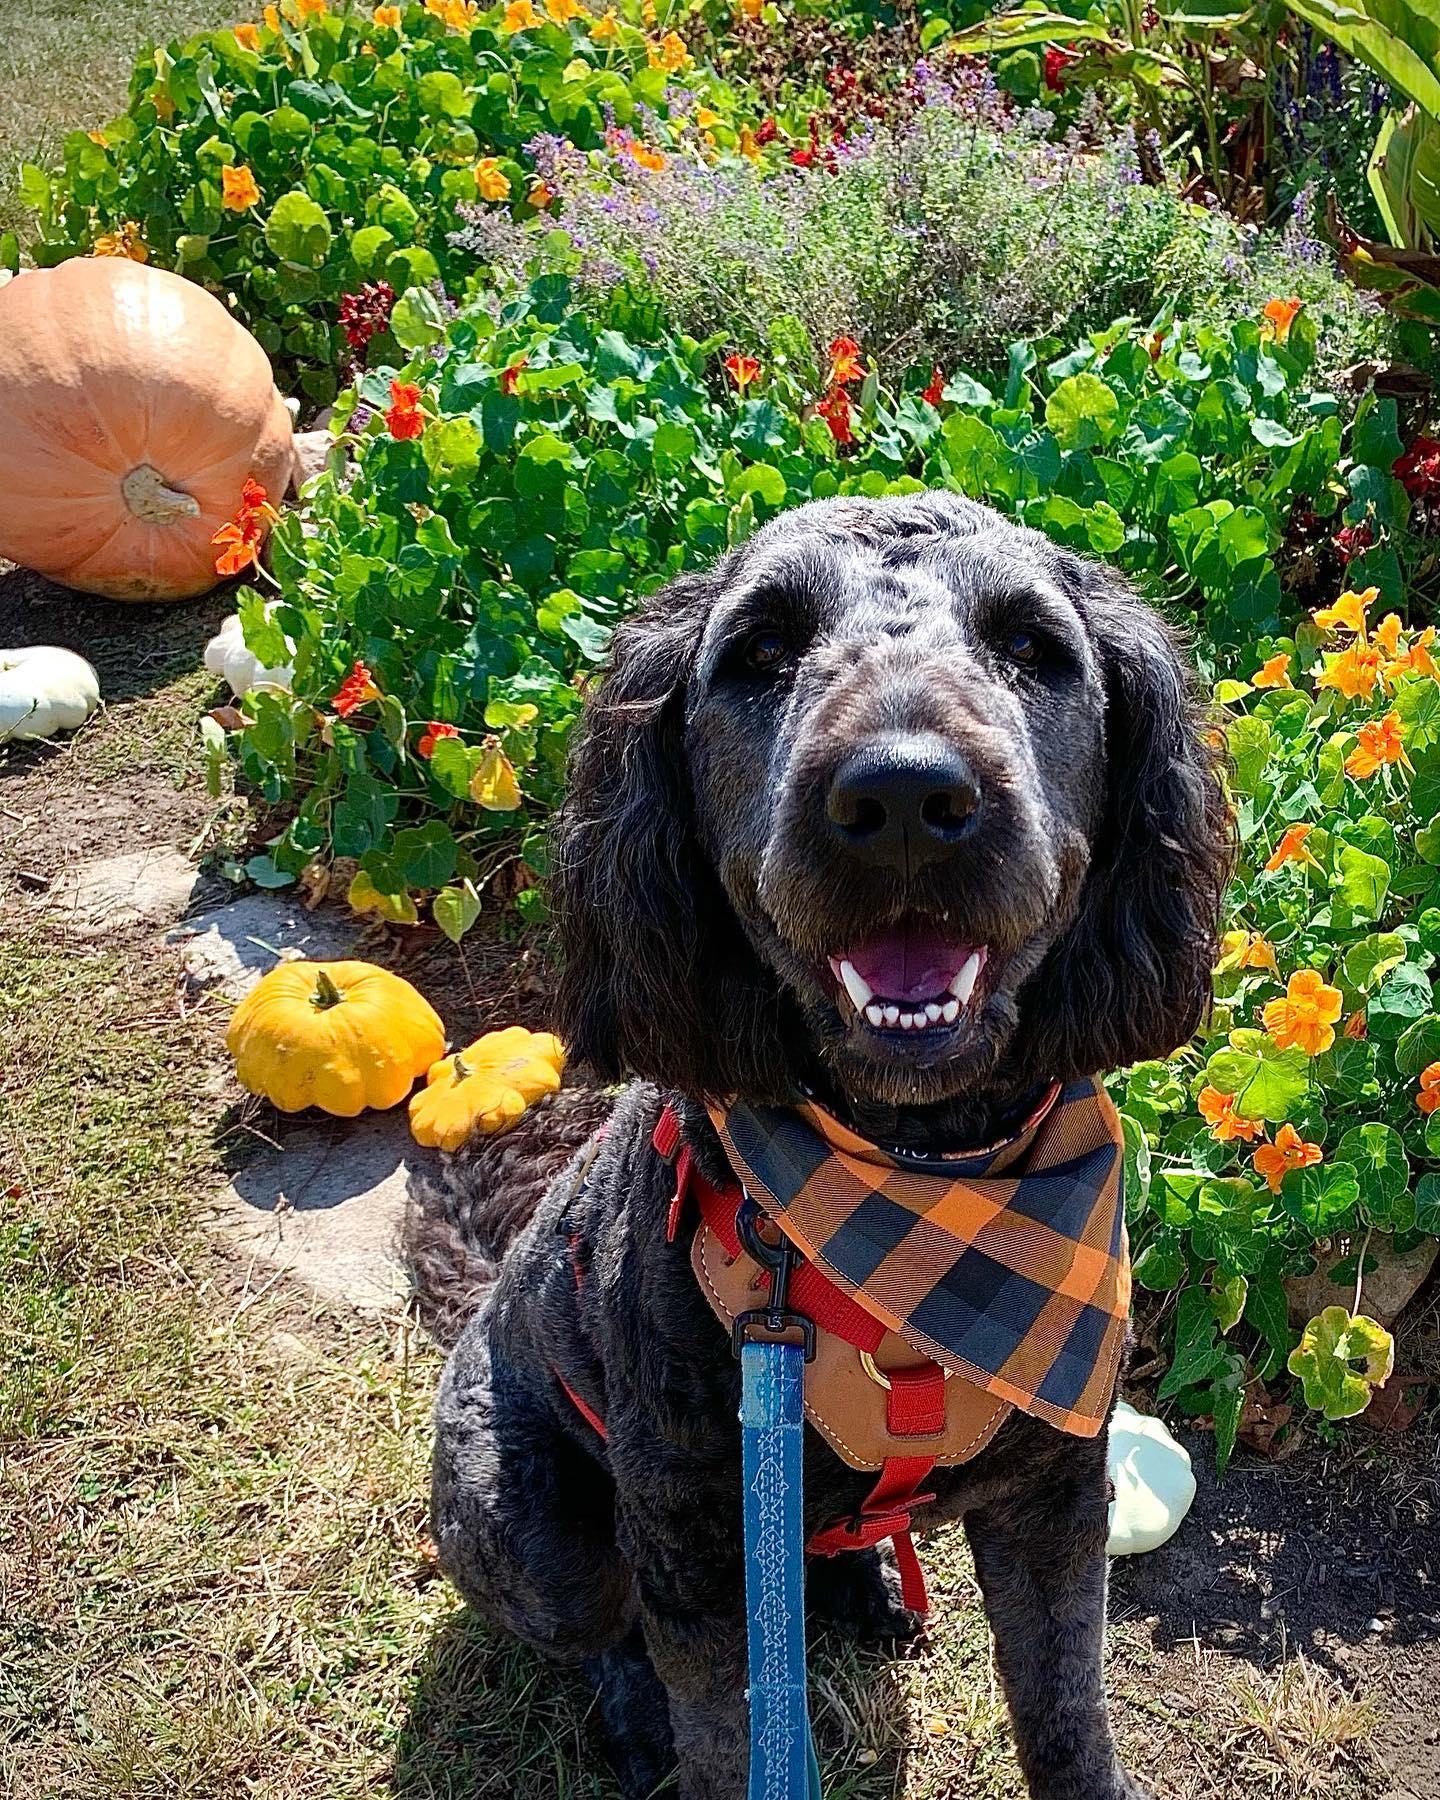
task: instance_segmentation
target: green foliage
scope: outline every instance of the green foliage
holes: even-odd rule
[[[559,796],[565,744],[587,673],[603,656],[613,625],[638,599],[686,567],[711,559],[783,507],[826,495],[949,485],[1081,549],[1108,556],[1156,587],[1176,572],[1218,641],[1274,624],[1280,608],[1279,543],[1292,501],[1333,508],[1342,477],[1364,496],[1365,515],[1383,524],[1402,503],[1397,483],[1341,454],[1346,438],[1331,400],[1304,387],[1309,351],[1302,318],[1285,345],[1263,342],[1258,326],[1149,335],[1117,328],[1041,370],[1029,345],[1015,345],[1005,394],[957,373],[936,407],[913,389],[892,394],[871,375],[858,389],[845,450],[813,411],[817,374],[793,348],[795,321],[777,321],[771,360],[744,394],[721,372],[721,346],[657,331],[645,310],[618,301],[608,322],[576,308],[565,280],[547,276],[501,303],[475,304],[452,323],[421,289],[401,297],[391,327],[414,361],[370,372],[341,404],[337,427],[356,458],[354,478],[323,475],[312,491],[305,530],[292,514],[274,534],[274,568],[284,593],[277,608],[241,601],[246,642],[266,664],[295,664],[295,695],[256,693],[231,747],[266,800],[299,808],[262,863],[261,879],[284,882],[317,856],[359,858],[358,904],[408,919],[418,898],[446,892],[439,923],[458,934],[470,923],[450,884],[483,882],[514,845],[517,813],[541,819]],[[1289,1117],[1297,1071],[1259,1050],[1229,1075],[1265,1117]],[[1357,920],[1373,919],[1385,895],[1376,860],[1359,843],[1339,849],[1337,902]],[[394,438],[385,421],[395,375],[420,386],[426,423],[419,439]],[[349,716],[326,717],[354,662],[370,670],[381,693]],[[1351,452],[1389,455],[1388,427],[1363,410],[1352,433]],[[1371,556],[1388,568],[1395,557],[1382,532]]]
[[[1209,1295],[1210,1309],[1178,1307],[1168,1390],[1195,1412],[1221,1405],[1230,1356],[1265,1380],[1284,1367],[1302,1378],[1307,1403],[1335,1419],[1360,1411],[1390,1368],[1390,1338],[1358,1311],[1372,1248],[1403,1251],[1440,1222],[1431,1191],[1440,1186],[1440,1128],[1431,1123],[1440,1077],[1440,1016],[1433,984],[1440,910],[1440,685],[1431,653],[1435,632],[1407,632],[1374,594],[1350,596],[1285,638],[1262,637],[1253,652],[1259,680],[1222,682],[1240,860],[1229,898],[1213,1015],[1202,1035],[1168,1064],[1141,1065],[1119,1087],[1145,1180],[1130,1185],[1129,1216],[1140,1285]],[[1308,1326],[1297,1349],[1282,1281],[1312,1271],[1318,1250],[1339,1237],[1359,1246],[1333,1273],[1337,1301]]]
[[[452,0],[464,28],[415,3],[403,4],[398,27],[375,25],[370,9],[301,11],[288,0],[270,25],[209,32],[141,57],[132,75],[128,110],[99,134],[75,132],[66,140],[62,170],[24,169],[20,195],[38,219],[33,255],[43,265],[90,252],[98,238],[135,225],[150,260],[224,292],[276,363],[283,382],[297,378],[312,401],[332,400],[346,346],[334,320],[339,296],[367,282],[387,281],[397,292],[453,274],[446,234],[459,223],[458,206],[477,199],[476,163],[491,157],[511,193],[498,203],[529,217],[534,168],[525,146],[540,133],[559,133],[582,148],[600,143],[611,116],[620,130],[668,130],[667,69],[653,64],[637,0],[615,38],[593,38],[589,13],[562,26],[537,11],[538,27],[507,31],[503,3],[466,14],[466,0]],[[228,206],[224,170],[249,170],[260,194],[254,205]],[[729,111],[729,97],[702,71],[691,76],[712,109]],[[395,348],[381,339],[376,356]]]

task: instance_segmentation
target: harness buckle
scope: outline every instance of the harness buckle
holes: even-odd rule
[[[782,1231],[778,1243],[770,1243],[758,1229],[765,1216],[747,1191],[736,1213],[736,1232],[743,1249],[771,1275],[767,1305],[738,1314],[732,1324],[732,1347],[737,1357],[746,1341],[790,1343],[798,1342],[807,1363],[814,1360],[816,1345],[815,1321],[787,1307],[789,1280],[802,1257]]]

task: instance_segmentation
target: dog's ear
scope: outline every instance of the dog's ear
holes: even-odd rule
[[[1109,1070],[1168,1053],[1191,1038],[1209,1001],[1221,899],[1233,859],[1233,827],[1218,773],[1219,757],[1195,692],[1191,663],[1181,638],[1107,570],[1066,557],[1065,574],[1099,657],[1105,680],[1106,789],[1103,814],[1075,918],[1033,979],[1033,1064],[1063,1078]]]
[[[710,607],[725,584],[725,565],[679,577],[615,632],[608,669],[587,703],[570,753],[566,799],[556,820],[550,892],[562,963],[554,1011],[556,1028],[574,1056],[608,1081],[638,1076],[703,1097],[766,1091],[774,1080],[777,992],[741,933],[732,909],[697,840],[684,737],[685,694]]]

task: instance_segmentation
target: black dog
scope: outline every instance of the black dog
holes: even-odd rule
[[[804,1087],[873,1141],[950,1148],[989,1143],[1011,1130],[1044,1086],[1165,1053],[1191,1035],[1207,998],[1229,821],[1175,637],[1115,576],[953,495],[813,503],[777,520],[708,572],[680,577],[616,634],[612,671],[586,707],[559,832],[554,897],[565,963],[554,1023],[578,1059],[606,1079],[639,1078],[615,1104],[593,1090],[566,1090],[493,1145],[469,1148],[412,1211],[411,1250],[429,1315],[457,1341],[439,1397],[433,1523],[443,1567],[484,1617],[558,1656],[589,1659],[625,1793],[646,1795],[678,1761],[681,1796],[740,1800],[747,1762],[737,1363],[665,1221],[675,1177],[650,1144],[664,1098],[673,1100],[699,1165],[716,1181],[729,1173],[701,1100],[729,1096],[791,1103]],[[1141,1792],[1116,1762],[1102,1683],[1106,1518],[1105,1435],[1085,1441],[1017,1412],[974,1461],[937,1472],[918,1527],[965,1519],[1030,1793],[1046,1800],[1105,1800]],[[876,1634],[903,1632],[892,1565],[871,1551],[811,1564],[811,1607]],[[806,1530],[857,1510],[873,1478],[850,1469],[807,1432]],[[933,969],[934,1000],[888,1007],[896,961]],[[607,1113],[610,1125],[582,1182],[572,1156]],[[605,1420],[606,1444],[568,1398],[559,1378]]]

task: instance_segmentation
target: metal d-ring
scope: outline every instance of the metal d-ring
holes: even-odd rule
[[[863,1349],[858,1351],[859,1362],[865,1374],[877,1385],[887,1392],[892,1389],[892,1381],[889,1375],[878,1367],[871,1353]],[[943,1366],[943,1377],[947,1381],[953,1377],[955,1371]]]

